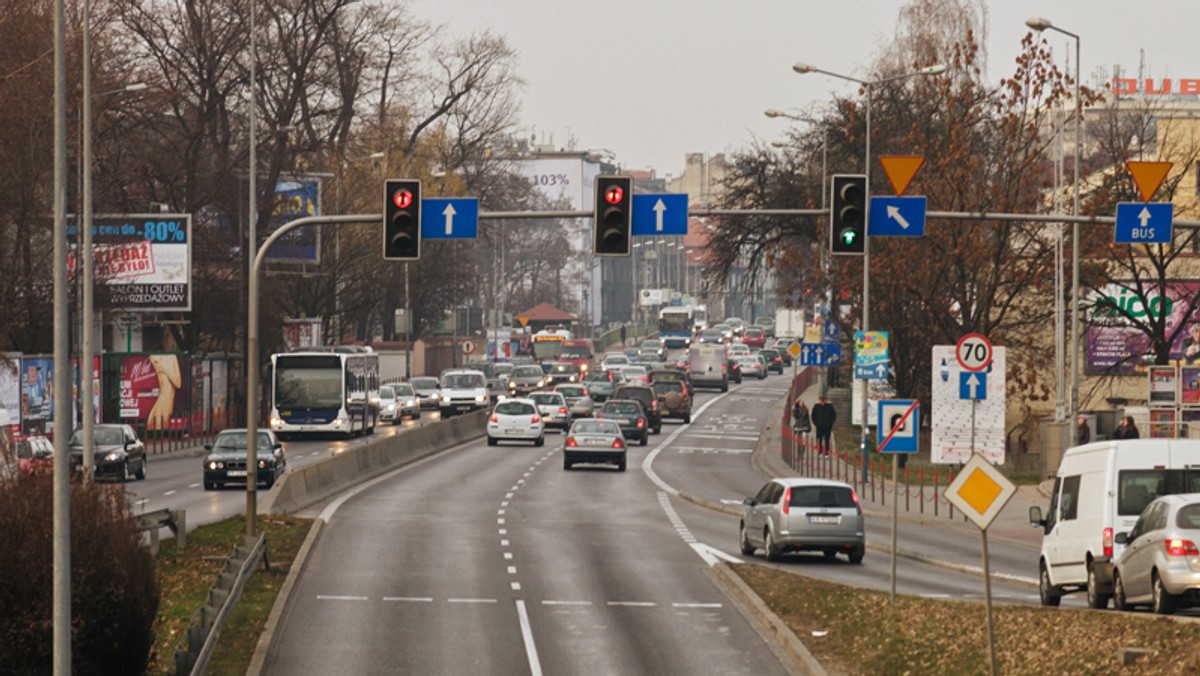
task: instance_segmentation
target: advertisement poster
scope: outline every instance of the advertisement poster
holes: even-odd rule
[[[1175,435],[1175,429],[1176,413],[1175,409],[1151,409],[1149,413],[1150,423],[1150,438],[1173,438]]]
[[[21,418],[21,356],[17,354],[5,354],[0,356],[0,427],[11,425],[19,425]]]
[[[302,318],[298,319],[284,319],[283,334],[285,345],[288,351],[293,351],[299,348],[315,347],[321,345],[322,337],[322,321],[318,318]]]
[[[147,431],[173,429],[185,429],[188,415],[187,394],[190,389],[185,377],[191,374],[182,367],[183,360],[176,354],[130,354],[121,356],[120,377],[120,418],[125,422],[144,427]]]
[[[1168,406],[1175,406],[1177,398],[1178,369],[1174,366],[1151,366],[1148,370],[1149,385],[1148,390],[1148,401],[1151,405]]]
[[[79,361],[78,357],[72,357],[72,364],[73,371],[72,386],[73,390],[72,397],[72,419],[78,423],[82,421],[82,388],[80,376]],[[101,422],[102,413],[100,376],[101,366],[101,359],[99,355],[94,355],[93,360],[92,380],[93,394],[93,423]]]
[[[289,180],[281,180],[276,185],[276,204],[269,221],[267,232],[258,234],[264,239],[272,232],[290,221],[305,217],[320,215],[320,182],[318,178],[305,177]],[[291,231],[274,242],[264,256],[268,261],[289,261],[309,263],[320,263],[320,229],[316,227],[301,227]]]
[[[1184,366],[1180,368],[1180,403],[1184,406],[1200,406],[1200,366]]]
[[[96,215],[93,220],[93,256],[96,285],[95,306],[97,310],[110,309],[145,311],[191,311],[191,216],[186,214],[160,214]],[[68,273],[73,280],[76,268],[75,243],[68,255]],[[68,236],[75,242],[76,224],[68,226]]]
[[[1171,359],[1173,363],[1200,366],[1200,317],[1186,318],[1184,314],[1188,299],[1200,292],[1200,281],[1172,282],[1167,296],[1152,296],[1146,303],[1130,291],[1116,284],[1110,285],[1105,289],[1105,302],[1094,296],[1091,300],[1096,304],[1088,314],[1085,335],[1085,371],[1089,374],[1111,373],[1126,374],[1143,373],[1153,360],[1149,337],[1130,323],[1117,309],[1124,310],[1135,317],[1154,316],[1165,316],[1168,336],[1182,323],[1189,323],[1187,330],[1179,331],[1172,344]],[[1191,324],[1198,325],[1194,333]]]
[[[22,433],[29,435],[47,435],[53,431],[53,397],[54,362],[52,356],[24,357],[21,363],[21,417]]]

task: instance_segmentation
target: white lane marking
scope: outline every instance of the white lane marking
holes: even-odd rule
[[[193,483],[188,486],[188,488],[195,488],[200,486],[202,484],[198,483]]]
[[[369,598],[365,596],[352,596],[330,595],[317,595],[317,600],[333,600],[356,601],[365,601]]]
[[[309,454],[310,457],[319,455],[322,452],[318,451],[316,451]]]
[[[502,501],[501,505],[502,507],[506,507],[509,505],[509,501],[507,500],[503,501]]]
[[[510,541],[506,539],[502,539],[500,544],[504,547],[508,547],[510,545]],[[503,530],[501,534],[505,534],[503,532]]]
[[[744,561],[721,550],[703,543],[693,542],[689,544],[697,554],[711,566],[715,565],[722,560],[732,563],[743,563]]]
[[[500,525],[504,525],[507,521],[503,518],[497,518],[497,524]]]
[[[527,610],[523,600],[517,600],[516,603],[520,624],[522,636],[527,654],[532,676],[541,676],[543,674],[534,640]]]
[[[678,608],[721,608],[724,606],[720,603],[673,603],[671,607]]]
[[[469,598],[449,598],[448,603],[471,604],[493,604],[497,603],[497,599]]]
[[[666,493],[658,492],[658,500],[660,505],[666,514],[677,532],[685,542],[691,544],[696,542],[695,538],[690,532],[670,503],[669,497]]]
[[[506,571],[510,574],[516,574],[517,570],[515,566],[508,566]]]
[[[652,465],[657,455],[681,434],[686,431],[688,426],[681,426],[663,440],[647,455],[642,464],[643,472],[658,486],[672,495],[677,495],[679,491],[666,483],[653,471]],[[694,418],[699,417],[707,408],[729,394],[723,393],[709,400],[693,413]]]
[[[172,495],[176,493],[178,491],[174,490],[166,491],[163,495],[164,497]]]
[[[696,438],[705,438],[729,440],[759,441],[759,436],[751,436],[727,434],[715,434],[693,433],[689,437]]]
[[[514,555],[510,552],[504,552],[503,555],[506,560],[512,560],[513,556]]]
[[[924,598],[952,598],[952,595],[948,594],[940,593],[929,593],[927,594],[920,594],[918,595]]]
[[[671,449],[683,454],[750,454],[755,450],[751,448],[742,449],[728,448],[698,447],[675,446]]]
[[[505,495],[505,498],[509,499],[513,498],[514,493],[510,492]]]
[[[501,516],[502,516],[506,513],[506,509],[501,509],[496,513]]]
[[[611,607],[656,607],[658,603],[652,602],[634,602],[610,601],[605,604]]]
[[[520,591],[521,587],[519,582],[512,582],[511,585],[511,589],[514,591]]]
[[[543,600],[541,604],[551,606],[589,606],[593,605],[592,602],[586,601],[567,601],[547,600]]]
[[[386,596],[381,599],[386,602],[409,602],[428,603],[432,603],[434,599],[431,597],[388,597]]]

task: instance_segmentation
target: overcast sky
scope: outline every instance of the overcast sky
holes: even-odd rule
[[[522,98],[521,127],[556,148],[609,149],[624,169],[654,168],[659,176],[681,174],[686,152],[712,154],[745,148],[756,138],[767,142],[782,138],[787,121],[767,119],[762,112],[769,107],[795,112],[855,91],[853,84],[818,74],[796,75],[790,68],[796,61],[862,78],[879,45],[891,43],[898,9],[907,3],[885,0],[409,0],[414,13],[444,27],[451,37],[489,29],[504,36],[518,52],[518,72],[526,82]],[[1085,84],[1098,67],[1110,72],[1114,64],[1135,75],[1143,51],[1152,77],[1200,78],[1200,0],[1147,0],[1137,3],[1112,0],[995,0],[988,2],[987,80],[994,83],[1011,74],[1029,16],[1042,16],[1080,37]],[[1050,30],[1046,34],[1061,63],[1073,58],[1074,40]],[[603,91],[622,91],[623,96],[603,98]]]

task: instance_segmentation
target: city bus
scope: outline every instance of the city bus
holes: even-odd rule
[[[548,364],[559,360],[562,354],[564,342],[572,338],[571,332],[560,327],[545,329],[534,334],[533,339],[533,355],[536,360],[544,364]]]
[[[709,327],[706,305],[695,305],[693,308],[693,321],[694,333],[699,334]]]
[[[270,407],[269,426],[281,439],[300,436],[336,435],[348,439],[364,434],[372,434],[378,421],[380,396],[379,357],[368,348],[356,346],[338,346],[327,348],[304,348],[298,351],[271,355],[269,379]]]
[[[684,306],[672,306],[664,307],[660,312],[658,326],[659,337],[663,340],[666,348],[685,348],[690,346],[694,329],[694,306],[688,305]]]

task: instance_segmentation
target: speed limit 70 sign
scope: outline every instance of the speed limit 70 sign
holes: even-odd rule
[[[957,361],[966,371],[977,372],[985,370],[991,363],[993,356],[993,347],[990,341],[983,335],[976,333],[970,333],[962,337],[956,345],[955,354]]]

